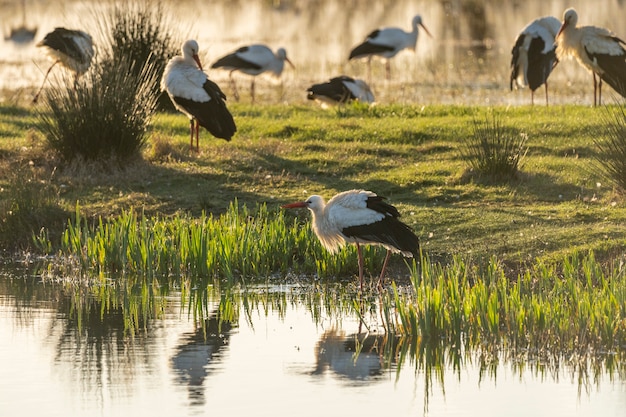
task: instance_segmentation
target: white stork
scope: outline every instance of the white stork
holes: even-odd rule
[[[553,69],[557,64],[555,39],[562,23],[556,17],[548,16],[536,19],[525,27],[520,33],[512,50],[510,89],[528,86],[531,91],[531,104],[534,104],[534,91],[543,84],[545,88],[546,105],[548,105],[548,78]]]
[[[601,104],[601,95],[602,81],[606,82],[622,96],[626,98],[626,51],[623,46],[625,42],[608,29],[592,26],[577,26],[578,16],[575,10],[571,8],[565,11],[562,24],[557,36],[557,53],[559,58],[574,56],[580,64],[592,72],[594,83],[594,106]]]
[[[357,79],[342,75],[331,79],[327,82],[313,85],[307,89],[307,99],[311,100],[315,100],[322,103],[322,108],[331,105],[346,103],[356,100],[366,103],[370,103],[374,102],[374,96],[370,88],[363,80]]]
[[[267,46],[260,44],[253,44],[255,45],[244,46],[233,52],[219,59],[210,68],[222,68],[230,71],[229,77],[234,93],[235,99],[239,101],[239,95],[237,91],[236,85],[232,77],[233,72],[238,71],[253,76],[251,83],[251,99],[254,104],[255,97],[255,77],[265,72],[272,72],[276,77],[280,77],[283,71],[285,62],[289,63],[292,68],[296,68],[288,58],[285,48],[279,48],[275,53]]]
[[[359,190],[350,190],[335,195],[327,204],[320,195],[313,195],[305,201],[283,205],[282,208],[308,208],[312,213],[312,228],[323,246],[332,253],[336,253],[345,243],[355,243],[357,248],[360,286],[363,290],[363,276],[364,262],[360,244],[381,245],[386,248],[387,252],[380,275],[378,286],[382,286],[386,267],[391,253],[401,253],[406,257],[419,257],[419,240],[410,227],[403,223],[398,219],[400,215],[395,207],[385,202],[385,198],[377,195],[371,191]]]
[[[379,29],[375,30],[368,35],[364,42],[354,47],[350,53],[349,60],[356,58],[368,58],[367,62],[368,66],[368,77],[371,81],[371,60],[372,56],[379,56],[386,59],[386,79],[390,80],[390,64],[389,59],[393,57],[402,50],[407,48],[415,51],[418,37],[418,25],[422,27],[427,34],[432,37],[430,33],[423,23],[420,15],[415,15],[412,21],[412,32],[406,32],[399,28],[392,27]]]
[[[193,149],[194,131],[196,140],[196,150],[199,150],[199,126],[205,127],[213,136],[229,141],[237,130],[232,116],[225,104],[226,97],[217,84],[208,79],[207,74],[203,72],[201,63],[198,54],[199,48],[196,40],[187,40],[182,47],[182,56],[175,56],[167,63],[161,82],[161,90],[167,92],[175,107],[180,111],[188,116],[190,120],[191,142],[191,148]]]
[[[89,69],[94,53],[92,37],[86,32],[79,30],[74,30],[58,27],[46,35],[36,46],[45,48],[47,55],[54,61],[46,73],[41,87],[38,91],[32,101],[36,103],[47,78],[53,67],[58,63],[75,73],[75,87],[79,77]]]

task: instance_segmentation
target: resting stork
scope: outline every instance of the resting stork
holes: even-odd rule
[[[510,89],[528,86],[531,92],[531,104],[534,104],[534,92],[543,84],[545,88],[546,107],[548,103],[548,78],[554,68],[557,64],[555,38],[560,28],[561,24],[557,18],[549,16],[536,19],[525,27],[520,33],[512,50]]]
[[[374,102],[374,96],[370,88],[363,80],[357,79],[342,75],[342,76],[332,78],[330,81],[313,85],[307,89],[307,99],[317,101],[321,103],[323,108],[329,105],[333,105],[347,103],[356,100],[369,104]]]

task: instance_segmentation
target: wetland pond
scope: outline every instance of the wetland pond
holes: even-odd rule
[[[31,415],[62,416],[142,415],[159,416],[209,415],[314,416],[357,415],[494,416],[623,416],[626,412],[626,381],[620,361],[608,354],[573,360],[564,355],[537,357],[528,354],[510,355],[505,350],[488,348],[460,349],[453,346],[429,345],[394,338],[384,332],[378,302],[374,299],[365,302],[367,312],[356,313],[354,297],[339,286],[313,286],[297,284],[249,286],[245,292],[217,291],[192,300],[185,289],[160,290],[154,293],[88,287],[78,283],[45,281],[27,270],[8,271],[0,276],[0,408],[3,416]],[[228,314],[229,320],[218,320]]]

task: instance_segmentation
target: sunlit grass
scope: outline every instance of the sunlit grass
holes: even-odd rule
[[[397,320],[389,320],[388,325],[397,332],[421,338],[470,347],[487,344],[503,345],[515,350],[574,352],[609,352],[621,349],[626,336],[626,270],[622,259],[606,267],[595,260],[593,252],[584,255],[575,252],[558,263],[538,263],[515,278],[507,276],[501,264],[494,257],[485,266],[470,264],[456,257],[451,265],[443,266],[424,258],[420,269],[416,268],[412,273],[413,286],[409,289],[393,288],[393,305],[397,312]]]

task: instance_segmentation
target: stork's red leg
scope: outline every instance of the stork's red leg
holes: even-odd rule
[[[44,86],[48,76],[50,72],[55,65],[61,61],[59,60],[57,60],[50,66],[46,73],[44,77],[44,79],[40,88],[36,94],[33,99],[33,103],[37,103],[38,99],[39,96]]]
[[[253,76],[251,83],[251,101],[253,105],[255,101],[255,79]]]
[[[190,119],[190,147],[193,151],[193,146],[194,128],[194,118]]]
[[[360,283],[360,287],[361,293],[363,290],[363,285],[364,265],[362,251],[360,246],[358,242],[356,242],[357,251],[358,257],[359,277]]]
[[[594,87],[594,107],[597,106],[597,84],[596,75],[594,71],[593,75]]]
[[[233,71],[232,70],[229,74],[229,80],[231,85],[232,91],[233,89],[233,94],[235,101],[239,102],[239,96],[235,81],[232,76]]]
[[[196,151],[199,152],[199,123],[196,119],[195,131],[196,139]]]
[[[390,257],[391,251],[389,250],[387,250],[386,256],[384,261],[382,269],[380,274],[379,279],[378,285],[379,289],[382,289],[383,284],[384,280],[384,277],[387,264]]]
[[[547,107],[549,102],[548,99],[548,84],[547,80],[544,84],[545,90],[545,97],[546,101],[546,105]]]
[[[386,60],[386,79],[389,80],[390,80],[391,76],[390,61],[391,60]]]

